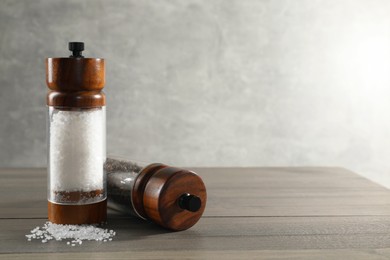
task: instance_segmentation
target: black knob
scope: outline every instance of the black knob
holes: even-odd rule
[[[201,199],[198,197],[197,196],[187,193],[182,195],[181,195],[178,201],[179,207],[186,210],[193,212],[197,212],[201,207]]]
[[[83,57],[82,55],[82,51],[84,51],[84,43],[82,42],[69,42],[69,50],[72,51],[72,55],[70,57],[76,58]]]

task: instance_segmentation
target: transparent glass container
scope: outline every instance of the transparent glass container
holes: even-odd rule
[[[53,203],[60,204],[75,205],[79,205],[95,203],[105,200],[107,196],[106,189],[106,183],[104,169],[104,165],[106,158],[106,116],[105,107],[89,109],[83,109],[79,108],[67,109],[59,108],[48,106],[48,192],[48,200]]]
[[[133,215],[138,217],[145,218],[140,214],[138,213],[134,206],[133,201],[133,193],[136,180],[140,173],[146,169],[148,165],[153,165],[153,164],[142,162],[129,161],[119,157],[112,158],[107,158],[105,165],[105,169],[107,178],[107,187],[109,195],[108,200],[108,206],[112,209],[121,212]]]

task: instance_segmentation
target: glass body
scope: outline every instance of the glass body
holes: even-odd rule
[[[79,205],[96,203],[105,200],[107,196],[106,189],[106,182],[104,169],[104,165],[106,158],[106,117],[105,106],[91,109],[70,108],[60,108],[48,106],[47,134],[48,138],[48,200],[53,203],[71,205]]]
[[[113,158],[107,158],[105,165],[105,170],[107,174],[108,204],[108,206],[112,209],[133,215],[133,216],[137,216],[142,218],[134,209],[132,198],[132,193],[137,176],[150,164],[146,164],[148,163],[130,161],[122,159],[117,157]]]

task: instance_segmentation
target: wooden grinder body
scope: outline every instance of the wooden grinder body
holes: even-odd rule
[[[105,68],[104,59],[86,58],[46,58],[46,83],[50,90],[47,95],[47,105],[58,110],[67,111],[80,111],[101,108],[105,106],[105,95],[102,91],[105,83]],[[106,221],[107,202],[105,198],[104,200],[96,203],[86,204],[62,204],[54,203],[48,200],[48,218],[52,223],[61,224],[84,224],[101,223]]]

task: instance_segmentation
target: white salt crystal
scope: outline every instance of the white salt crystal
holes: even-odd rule
[[[105,108],[99,109],[76,111],[67,111],[55,110],[51,112],[50,121],[50,154],[49,158],[50,162],[50,200],[55,202],[62,201],[55,192],[62,191],[86,191],[101,190],[104,188],[103,175],[103,166],[105,159]],[[106,198],[97,198],[97,202]]]
[[[107,241],[112,241],[112,238],[116,235],[114,231],[110,232],[106,229],[100,228],[95,225],[66,225],[54,224],[50,222],[46,222],[43,227],[39,227],[34,229],[29,232],[32,234],[25,235],[28,241],[31,241],[32,239],[41,240],[42,243],[46,243],[50,240],[60,241],[63,239],[71,239],[71,241],[67,241],[67,245],[75,246],[77,244],[81,245],[83,240],[91,240],[107,242]],[[41,234],[38,236],[35,234]]]

